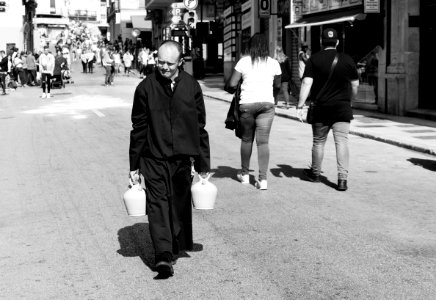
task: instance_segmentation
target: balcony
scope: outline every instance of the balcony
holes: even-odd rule
[[[69,10],[68,13],[68,15],[71,20],[88,21],[97,21],[97,13],[96,11],[78,10]]]

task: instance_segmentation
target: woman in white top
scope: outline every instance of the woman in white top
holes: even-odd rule
[[[115,73],[120,73],[121,59],[120,51],[118,50],[117,50],[113,53],[113,57],[115,69]]]
[[[247,51],[247,55],[241,58],[236,65],[232,75],[228,86],[233,87],[237,86],[238,82],[242,79],[239,107],[241,128],[241,164],[242,170],[237,176],[240,181],[245,184],[249,184],[249,166],[254,138],[256,138],[258,156],[259,172],[259,178],[254,185],[259,189],[267,190],[267,173],[269,161],[269,137],[272,124],[275,113],[273,90],[273,86],[280,88],[280,81],[281,69],[278,61],[269,56],[269,51],[268,42],[264,35],[257,33],[250,39]]]
[[[124,53],[123,57],[124,69],[124,73],[128,75],[130,74],[130,70],[132,65],[132,62],[134,58],[132,54],[131,54],[129,50],[128,50]]]

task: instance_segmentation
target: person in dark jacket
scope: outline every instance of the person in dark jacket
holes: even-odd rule
[[[1,50],[0,53],[0,83],[2,90],[2,95],[6,95],[6,78],[8,71],[8,63],[9,61],[4,50]]]
[[[59,48],[57,51],[57,54],[55,58],[55,64],[53,73],[53,77],[56,82],[59,82],[61,87],[65,87],[62,76],[62,71],[68,69],[67,66],[67,61],[65,57],[63,57],[62,52]]]
[[[139,173],[143,176],[146,189],[146,212],[148,216],[150,232],[155,252],[156,269],[160,276],[168,277],[173,275],[173,257],[183,250],[192,250],[193,246],[192,227],[192,210],[191,201],[192,165],[202,178],[207,176],[210,169],[209,135],[205,129],[206,119],[203,95],[199,84],[191,75],[179,69],[182,63],[182,48],[180,44],[174,41],[164,41],[159,48],[157,68],[138,85],[135,91],[131,117],[133,130],[131,130],[129,154],[130,164],[130,179],[132,183],[139,182]]]
[[[357,96],[359,81],[356,65],[353,60],[349,55],[337,52],[336,48],[339,42],[336,29],[328,28],[323,31],[322,40],[323,50],[310,57],[305,68],[300,94],[300,98],[297,107],[297,114],[301,122],[303,117],[302,108],[308,97],[310,92],[316,99],[316,105],[314,111],[314,119],[312,123],[313,140],[312,153],[312,160],[311,169],[304,169],[304,174],[307,180],[314,182],[320,182],[321,167],[324,153],[324,147],[329,131],[332,130],[336,148],[338,179],[337,190],[342,191],[347,190],[348,167],[349,161],[348,138],[350,123],[353,118],[351,103]],[[332,71],[332,66],[337,57],[337,63]]]

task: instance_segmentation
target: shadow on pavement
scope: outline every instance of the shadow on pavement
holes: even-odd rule
[[[212,177],[217,178],[230,178],[234,180],[239,182],[239,180],[237,178],[237,173],[241,170],[232,167],[224,166],[219,166],[216,168],[211,170],[211,173],[213,173]]]
[[[278,164],[277,167],[279,168],[271,168],[270,170],[272,174],[276,177],[283,177],[294,178],[292,177],[298,178],[304,180],[303,172],[303,168],[293,168],[292,166],[283,164]]]
[[[301,180],[308,181],[304,175],[303,174],[303,168],[293,168],[292,166],[283,164],[278,164],[277,167],[279,168],[271,168],[270,170],[273,175],[273,176],[277,177],[298,178]],[[320,177],[321,184],[322,183],[330,187],[336,189],[337,186],[336,183],[332,182],[326,177],[322,175]]]
[[[118,240],[121,248],[116,252],[125,257],[140,257],[143,262],[148,268],[154,272],[156,272],[154,257],[154,250],[149,230],[149,223],[137,223],[131,226],[126,226],[118,231]],[[203,250],[203,244],[194,243],[192,250],[181,251],[176,255],[174,255],[174,265],[178,258],[188,258],[191,256],[187,252],[199,252]],[[153,278],[157,280],[162,279],[167,279],[167,276],[158,275]]]
[[[415,165],[420,166],[428,170],[436,172],[436,161],[434,160],[425,159],[415,158],[411,158],[407,160]]]
[[[154,253],[153,246],[149,231],[149,223],[136,223],[135,225],[129,226],[123,228],[118,231],[118,240],[120,244],[120,249],[116,252],[125,257],[140,257],[144,264],[148,267],[153,271],[155,271],[154,266]]]

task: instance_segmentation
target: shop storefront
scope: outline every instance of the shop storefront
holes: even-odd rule
[[[419,89],[420,93],[419,98],[419,108],[426,109],[436,110],[436,101],[434,94],[433,86],[436,81],[436,60],[434,59],[436,51],[435,41],[436,39],[436,0],[426,0],[421,2],[421,7],[420,11],[422,23],[421,24],[421,30],[420,34],[421,38],[420,56],[420,82]]]

